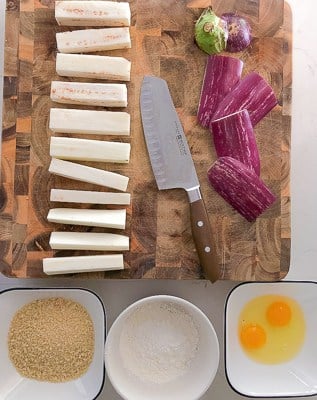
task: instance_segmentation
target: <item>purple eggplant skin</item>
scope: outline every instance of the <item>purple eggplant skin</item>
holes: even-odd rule
[[[210,123],[211,118],[216,109],[218,104],[232,88],[236,86],[240,82],[243,66],[243,62],[237,58],[225,56],[218,56],[209,56],[207,60],[198,109],[198,121],[203,127],[208,128]]]
[[[242,110],[215,121],[211,122],[210,127],[211,132],[218,157],[228,156],[237,159],[255,172],[259,177],[260,173],[260,159],[254,130],[247,110]]]
[[[249,113],[252,124],[254,126],[269,112],[276,106],[277,100],[273,90],[269,84],[256,72],[252,72],[246,76],[227,94],[219,104],[211,120],[212,121],[234,113],[243,109],[247,109]]]
[[[234,13],[225,13],[220,17],[227,22],[227,25],[229,34],[226,47],[226,51],[231,52],[238,52],[242,51],[247,48],[250,44],[252,39],[251,32],[251,28],[249,24],[245,19],[238,15]]]
[[[256,175],[254,171],[249,168],[239,161],[231,157],[220,157],[215,162],[208,170],[208,178],[211,185],[220,196],[245,218],[251,222],[255,220],[275,202],[276,198],[274,194],[269,189],[261,179]]]

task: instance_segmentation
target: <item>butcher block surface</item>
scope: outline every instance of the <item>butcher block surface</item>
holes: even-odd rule
[[[255,70],[270,82],[278,98],[278,105],[255,128],[261,160],[261,177],[278,198],[275,204],[253,223],[248,222],[231,208],[208,184],[206,172],[216,157],[209,132],[198,125],[196,115],[207,55],[198,49],[193,40],[193,25],[204,8],[212,3],[205,0],[131,0],[132,22],[131,30],[132,48],[128,50],[117,50],[98,54],[124,56],[132,61],[132,78],[128,86],[128,111],[131,115],[131,136],[118,139],[132,143],[131,162],[125,165],[86,163],[131,177],[128,189],[132,196],[131,206],[127,207],[127,229],[119,232],[130,236],[130,251],[124,253],[125,270],[118,272],[79,274],[78,277],[107,278],[123,278],[190,279],[203,278],[191,233],[188,202],[184,190],[158,191],[150,165],[142,130],[139,106],[140,87],[144,75],[150,74],[166,79],[189,142],[210,220],[215,232],[222,279],[271,281],[280,279],[286,275],[289,268],[291,239],[290,224],[290,186],[291,86],[292,27],[290,6],[282,0],[213,0],[212,5],[216,13],[235,11],[247,18],[251,25],[253,36],[252,44],[246,51],[233,55],[241,58],[245,63],[243,75]],[[58,207],[74,207],[75,204],[49,203],[50,188],[107,190],[91,185],[49,175],[49,140],[52,133],[48,128],[49,107],[64,107],[51,102],[49,97],[51,80],[72,80],[58,77],[55,71],[56,46],[55,32],[74,28],[59,27],[54,20],[54,0],[7,0],[6,27],[0,206],[0,271],[7,276],[20,277],[43,277],[42,262],[43,257],[95,254],[87,251],[51,251],[49,244],[50,231],[89,231],[102,232],[106,229],[69,226],[49,223],[46,218],[49,208]],[[90,136],[88,139],[119,140],[114,137]],[[81,205],[87,208],[102,208],[103,206]]]

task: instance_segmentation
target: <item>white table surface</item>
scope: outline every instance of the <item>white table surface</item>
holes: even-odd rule
[[[317,255],[317,202],[317,187],[314,173],[317,169],[317,114],[315,110],[317,87],[317,47],[315,43],[317,36],[317,25],[314,14],[317,10],[317,0],[289,0],[293,10],[293,99],[292,122],[291,182],[292,200],[292,236],[291,267],[286,279],[299,280],[317,280],[317,266],[315,262]],[[6,278],[0,276],[0,290],[14,286],[63,286],[72,285],[89,288],[96,291],[102,298],[106,307],[109,327],[118,314],[133,301],[146,296],[156,294],[170,294],[182,297],[192,302],[202,309],[214,324],[219,338],[221,349],[221,359],[219,369],[215,381],[201,400],[236,400],[244,398],[233,391],[226,382],[223,358],[223,312],[225,299],[228,293],[236,284],[229,282],[218,282],[213,285],[204,281],[121,281],[117,280],[105,281],[62,280],[58,279],[42,280],[14,280]],[[107,380],[104,389],[97,400],[121,400],[115,392]],[[3,42],[5,0],[0,0],[0,49]],[[3,51],[0,51],[0,93],[2,93],[2,79]]]

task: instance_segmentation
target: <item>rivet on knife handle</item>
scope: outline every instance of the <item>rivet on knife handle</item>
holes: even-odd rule
[[[190,203],[191,219],[192,232],[197,251],[199,258],[205,277],[212,282],[214,282],[219,279],[219,273],[220,275],[218,260],[217,260],[215,244],[208,217],[204,203],[202,199],[200,199]]]

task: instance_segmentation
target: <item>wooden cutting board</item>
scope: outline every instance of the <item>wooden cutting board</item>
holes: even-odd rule
[[[131,137],[123,139],[132,143],[131,163],[124,166],[90,164],[131,177],[128,190],[132,195],[132,203],[128,208],[127,229],[123,232],[131,237],[131,250],[125,253],[125,270],[120,272],[85,274],[85,277],[112,278],[162,278],[183,279],[202,278],[201,272],[191,233],[186,195],[182,190],[158,191],[151,170],[142,132],[139,107],[140,84],[145,73],[160,76],[167,80],[186,133],[197,171],[211,222],[215,230],[222,279],[241,280],[277,280],[285,276],[289,268],[290,250],[290,194],[289,185],[291,93],[291,10],[283,0],[213,0],[213,7],[216,13],[235,11],[248,19],[252,27],[253,41],[247,51],[236,55],[245,61],[244,74],[255,70],[271,83],[279,100],[276,108],[255,127],[262,165],[260,175],[277,196],[276,204],[253,223],[249,223],[234,211],[208,185],[206,171],[215,158],[215,152],[208,131],[197,125],[196,114],[206,59],[206,55],[198,49],[193,40],[193,25],[204,7],[211,3],[206,0],[131,0],[132,20],[131,33],[133,49],[108,52],[107,54],[124,56],[132,61],[132,81],[128,84],[129,102],[128,110],[132,117]],[[51,230],[102,231],[101,229],[60,226],[48,223],[46,218],[49,208],[63,205],[49,203],[50,188],[65,188],[102,190],[94,186],[52,176],[48,173],[50,132],[48,128],[48,113],[53,104],[49,99],[50,81],[59,78],[55,72],[56,43],[55,32],[62,30],[54,21],[54,0],[7,0],[6,25],[4,96],[2,142],[2,176],[0,198],[0,271],[6,275],[17,277],[42,277],[42,258],[54,255],[48,243]],[[54,256],[83,255],[89,252],[57,251]]]

